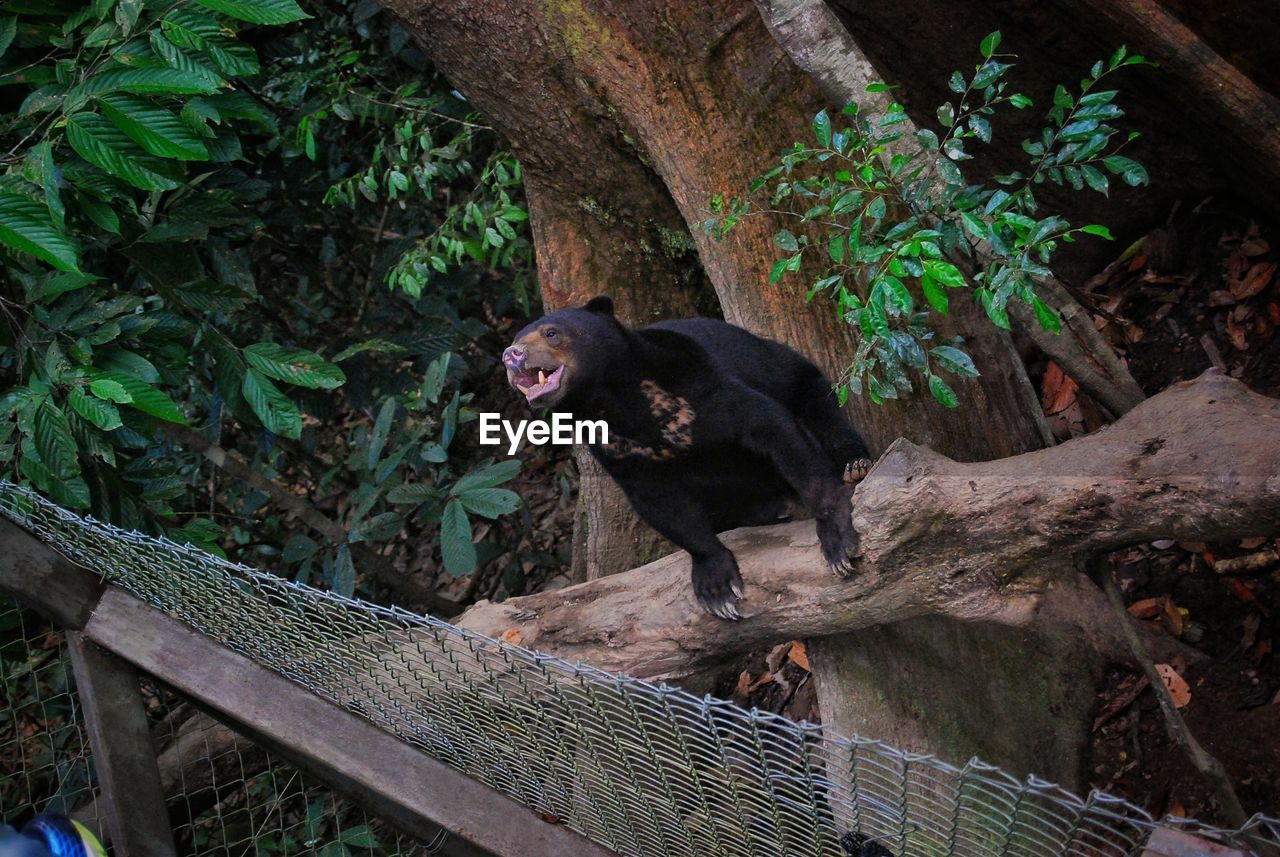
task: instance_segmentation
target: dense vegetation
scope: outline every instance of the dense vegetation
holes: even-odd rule
[[[482,458],[483,447],[453,441],[472,416],[473,379],[493,368],[494,326],[530,311],[530,245],[525,235],[519,165],[372,0],[313,3],[306,14],[291,0],[152,3],[100,0],[94,3],[26,3],[0,22],[5,171],[0,180],[0,263],[9,286],[0,297],[0,456],[9,478],[31,485],[63,505],[107,520],[218,550],[229,544],[246,559],[349,594],[379,557],[364,544],[412,537],[418,554],[460,576],[477,568],[472,521],[509,515],[520,498],[503,487],[520,465]],[[261,480],[218,467],[201,454],[212,445],[238,451]],[[300,487],[313,511],[308,528],[282,514]],[[500,552],[492,540],[479,543],[480,560]]]

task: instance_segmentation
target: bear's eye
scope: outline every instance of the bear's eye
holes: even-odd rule
[[[555,340],[558,336],[558,331],[553,328],[543,329],[543,334],[544,338],[550,341]]]

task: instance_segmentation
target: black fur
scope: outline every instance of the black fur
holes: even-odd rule
[[[558,311],[526,327],[515,340],[540,367],[567,366],[564,390],[554,407],[579,419],[606,419],[612,443],[591,446],[591,453],[620,485],[643,520],[693,556],[693,589],[704,609],[724,618],[740,618],[735,604],[743,592],[736,560],[715,534],[732,527],[776,522],[788,499],[799,498],[815,518],[824,556],[837,574],[849,575],[859,539],[850,519],[850,488],[842,479],[847,462],[867,456],[866,447],[837,407],[829,382],[814,365],[791,349],[721,321],[698,319],[667,321],[632,330],[615,320],[611,300],[601,297],[580,308]],[[550,342],[542,341],[547,330],[553,331]]]

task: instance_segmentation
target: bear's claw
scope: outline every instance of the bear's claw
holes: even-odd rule
[[[856,485],[866,477],[875,463],[872,459],[866,458],[861,458],[846,463],[842,479],[847,484],[852,486]]]
[[[709,613],[722,619],[734,621],[742,618],[735,603],[743,597],[743,584],[733,555],[727,550],[724,554],[707,559],[693,561],[693,586],[696,598],[701,607]]]
[[[833,573],[842,578],[848,578],[855,573],[855,560],[859,553],[860,540],[857,532],[853,526],[849,512],[841,510],[817,521],[817,532],[824,557]]]

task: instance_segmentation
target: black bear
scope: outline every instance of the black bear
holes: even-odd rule
[[[698,601],[709,612],[724,619],[740,619],[736,604],[743,594],[736,559],[716,536],[721,530],[776,521],[788,499],[799,498],[815,518],[823,555],[837,575],[850,575],[859,539],[851,521],[850,489],[844,478],[851,461],[865,467],[866,447],[837,407],[829,382],[813,364],[789,348],[722,321],[704,319],[670,320],[631,330],[615,318],[611,299],[599,296],[583,306],[552,313],[522,329],[503,356],[509,382],[533,405],[571,413],[578,419],[604,419],[608,425],[608,443],[590,445],[590,452],[621,487],[642,520],[691,555],[693,588]]]

